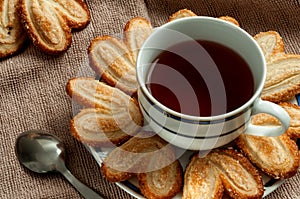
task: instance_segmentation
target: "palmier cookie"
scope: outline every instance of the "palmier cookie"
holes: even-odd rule
[[[280,54],[284,53],[284,43],[282,38],[277,31],[268,31],[266,32],[260,32],[260,33],[255,35],[254,38],[261,48],[264,54],[266,60],[269,61],[274,57],[275,57]]]
[[[123,144],[119,147],[115,148],[112,152],[111,151],[105,160],[102,165],[102,169],[104,174],[109,181],[121,181],[125,179],[119,179],[114,175],[114,171],[117,171],[121,173],[144,173],[154,171],[158,169],[162,168],[170,164],[175,161],[175,155],[172,147],[163,140],[158,136],[151,132],[143,132],[145,131],[139,133]]]
[[[293,98],[296,94],[300,93],[300,55],[290,54],[284,54],[273,59],[267,63],[267,75],[264,87],[262,93],[261,97],[262,99],[278,103],[278,102],[287,101]]]
[[[132,116],[128,117],[126,111],[121,111],[116,114],[111,114],[111,112],[104,110],[100,108],[86,108],[88,109],[83,109],[71,120],[70,125],[70,130],[72,134],[75,138],[81,142],[90,146],[97,147],[107,147],[118,146],[126,141],[136,134],[140,128],[142,124],[141,120],[136,121],[132,120]]]
[[[184,177],[183,199],[191,199],[195,198],[212,199],[222,198],[224,193],[232,198],[252,198],[262,198],[263,194],[263,185],[261,177],[257,169],[251,164],[249,160],[240,153],[232,149],[215,149],[205,156],[201,158],[197,153],[192,158],[186,169]]]
[[[153,30],[152,26],[150,22],[144,18],[140,17],[136,17],[131,19],[126,23],[124,30],[125,42],[126,43],[132,55],[134,64],[135,64],[137,59],[138,53],[144,42],[149,36],[152,32]]]
[[[218,18],[229,22],[239,27],[240,27],[239,22],[234,18],[230,16],[222,16]]]
[[[276,179],[280,178],[283,179],[291,177],[296,174],[299,167],[299,153],[298,148],[295,142],[289,138],[286,134],[276,137],[270,137],[247,135],[243,134],[238,137],[236,141],[238,146],[249,159],[254,164],[267,174]]]
[[[148,199],[158,199],[156,198],[165,199],[171,199],[181,191],[183,183],[183,174],[182,168],[179,161],[177,160],[165,167],[151,172],[137,174],[138,181],[139,185],[139,187],[143,195]]]
[[[143,118],[136,100],[127,95],[119,89],[111,87],[95,79],[82,77],[83,78],[73,78],[69,80],[66,86],[66,90],[68,94],[73,100],[82,105],[92,109],[85,109],[75,116],[71,122],[71,130],[74,136],[79,140],[94,146],[98,146],[110,144],[110,142],[114,144],[119,144],[126,140],[137,132],[139,128],[143,125]]]
[[[300,92],[300,74],[299,70],[300,62],[300,55],[293,54],[289,54],[285,53],[284,48],[284,43],[282,38],[277,31],[269,31],[267,32],[262,32],[254,36],[254,38],[257,42],[261,48],[264,54],[267,64],[267,75],[264,87],[261,95],[262,99],[278,103],[278,102],[287,101],[294,97],[294,96]]]
[[[152,132],[144,132],[144,130],[123,144],[119,147],[112,150],[102,164],[101,170],[105,178],[112,182],[124,181],[136,175],[137,175],[140,189],[143,194],[148,198],[171,198],[181,191],[183,178],[182,177],[182,168],[178,160],[176,159],[173,147]]]
[[[182,18],[189,17],[198,16],[195,13],[190,10],[186,9],[182,9],[178,11],[171,15],[168,20],[169,22],[174,20]],[[240,26],[238,21],[234,18],[229,16],[222,16],[218,18],[232,23],[237,26]]]
[[[70,46],[72,41],[72,35],[71,33],[72,29],[81,29],[87,26],[90,20],[90,14],[86,4],[85,4],[83,0],[51,0],[47,1],[31,0],[19,0],[19,10],[21,18],[24,28],[35,45],[41,50],[47,53],[52,54],[57,54],[67,50]]]
[[[279,105],[283,108],[284,108],[287,113],[289,114],[290,118],[290,125],[286,132],[284,133],[287,134],[290,138],[294,139],[296,139],[300,138],[300,107],[297,105],[290,102],[280,102]],[[256,125],[260,125],[265,126],[269,125],[276,126],[280,126],[280,121],[276,118],[275,117],[268,114],[260,113],[262,114],[258,114],[252,117],[251,122],[252,123]]]
[[[238,137],[236,141],[238,146],[252,162],[258,166],[262,170],[266,173],[274,178],[283,178],[281,179],[292,177],[296,173],[299,166],[299,155],[298,148],[296,144],[292,139],[296,139],[300,137],[299,131],[300,129],[299,125],[300,121],[300,109],[298,105],[293,104],[289,102],[283,102],[278,104],[285,109],[290,116],[290,126],[286,132],[282,135],[278,137],[265,137],[246,135],[242,135]],[[280,126],[280,122],[274,117],[270,115],[266,114],[258,114],[252,117],[251,123],[256,125],[267,126]]]
[[[12,0],[10,1],[0,1],[0,17],[1,15],[0,24],[0,59],[8,57],[13,55],[20,51],[24,44],[27,38],[27,37],[21,25],[17,11],[17,5],[19,1],[17,0]]]
[[[190,17],[197,16],[195,13],[190,10],[186,9],[182,9],[174,13],[169,17],[168,21],[172,21],[178,19],[186,17]]]
[[[120,90],[95,79],[87,77],[80,77],[78,78],[72,78],[67,82],[66,89],[67,94],[76,102],[86,107],[93,108],[100,108],[108,112],[117,113],[121,111],[126,111],[131,114],[137,116],[135,117],[140,117],[141,115],[136,99],[132,98]]]
[[[138,52],[143,43],[152,31],[152,27],[150,22],[143,18],[138,17],[130,20],[127,23],[124,30],[125,39],[118,39],[111,36],[100,36],[95,38],[90,44],[88,50],[91,68],[100,76],[102,80],[106,82],[110,85],[118,88],[131,95],[135,94],[138,86],[136,78],[136,60]]]

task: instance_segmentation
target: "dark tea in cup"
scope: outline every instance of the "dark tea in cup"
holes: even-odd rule
[[[253,96],[254,90],[254,81],[252,73],[246,61],[240,55],[230,48],[215,42],[204,40],[193,40],[182,42],[174,45],[167,49],[162,51],[153,61],[149,69],[146,84],[152,96],[165,106],[177,112],[189,115],[198,116],[213,116],[227,113],[236,109],[244,104]]]
[[[137,80],[139,85],[137,95],[138,102],[145,121],[145,129],[150,128],[169,143],[182,148],[192,150],[208,150],[222,146],[229,143],[242,134],[247,134],[263,136],[278,136],[285,132],[289,126],[290,118],[287,112],[280,106],[274,103],[262,100],[260,96],[265,82],[267,69],[264,54],[253,37],[244,30],[229,22],[215,18],[203,16],[187,17],[169,22],[155,29],[146,40],[140,50],[137,59]],[[277,118],[280,122],[281,126],[262,126],[254,125],[250,122],[252,116],[259,113],[267,113]]]

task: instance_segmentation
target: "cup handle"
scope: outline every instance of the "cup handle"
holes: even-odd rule
[[[259,136],[278,136],[282,134],[289,128],[290,122],[290,117],[286,111],[280,106],[274,103],[267,101],[259,99],[254,103],[252,115],[254,115],[260,113],[266,113],[271,115],[275,117],[281,122],[281,126],[262,126],[254,125],[249,122],[249,124],[245,132],[245,134],[249,134]]]

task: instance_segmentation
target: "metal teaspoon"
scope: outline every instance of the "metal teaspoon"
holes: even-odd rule
[[[43,173],[59,171],[77,190],[84,198],[91,199],[104,199],[100,196],[98,194],[75,178],[71,173],[65,166],[65,150],[61,141],[55,136],[47,133],[41,130],[31,130],[22,133],[17,137],[15,147],[15,151],[19,161],[23,165],[30,170],[39,173]]]

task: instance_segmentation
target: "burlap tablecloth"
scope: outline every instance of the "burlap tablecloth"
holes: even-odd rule
[[[72,137],[69,132],[69,121],[73,115],[71,102],[65,91],[65,86],[69,78],[77,76],[82,66],[87,65],[87,48],[91,40],[96,36],[116,34],[121,33],[127,20],[136,16],[141,16],[151,20],[154,27],[165,23],[169,15],[183,8],[189,8],[199,15],[217,16],[230,15],[237,19],[242,27],[252,35],[261,31],[276,30],[281,34],[286,44],[286,52],[300,54],[300,18],[300,8],[299,1],[293,0],[210,0],[203,1],[197,0],[101,0],[86,0],[92,16],[91,22],[86,29],[73,33],[73,42],[71,48],[65,53],[58,56],[50,56],[44,54],[31,44],[21,53],[11,58],[0,61],[0,126],[0,138],[1,142],[0,149],[0,198],[80,198],[80,196],[70,184],[59,174],[35,174],[22,167],[16,159],[14,151],[15,140],[19,133],[31,129],[45,129],[61,138],[66,145],[68,157],[67,166],[78,179],[102,194],[107,198],[133,198],[120,188],[102,178],[99,167],[96,162],[83,146]],[[289,199],[300,198],[300,172],[292,178],[285,181],[283,185],[267,197],[267,199]]]

